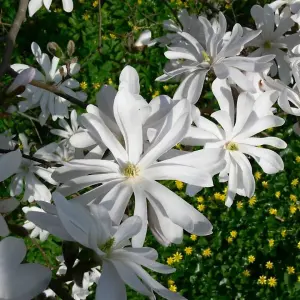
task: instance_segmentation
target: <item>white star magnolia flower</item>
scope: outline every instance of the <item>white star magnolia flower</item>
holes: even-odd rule
[[[284,6],[281,13],[280,14],[280,18],[291,18],[294,22],[299,23],[300,19],[300,0],[277,0],[267,5],[274,11],[277,12]]]
[[[0,299],[8,299],[19,300],[32,299],[37,296],[47,288],[52,276],[51,271],[47,268],[41,265],[33,263],[21,264],[22,260],[25,258],[26,252],[26,248],[24,240],[13,237],[8,237],[0,241]]]
[[[47,240],[50,233],[38,227],[33,223],[29,221],[25,221],[24,225],[23,226],[26,230],[31,231],[30,236],[31,238],[35,238],[39,237],[39,239],[43,242]],[[29,212],[30,211],[36,211],[40,212],[45,213],[45,211],[37,207],[30,207],[24,206],[26,207],[22,207],[22,210],[25,214]]]
[[[173,44],[178,42],[178,41],[182,40],[182,36],[177,33],[180,32],[186,32],[188,33],[198,40],[201,40],[203,37],[203,29],[196,15],[190,15],[186,9],[181,9],[178,14],[178,18],[181,24],[181,26],[172,20],[165,20],[163,23],[163,28],[169,32],[164,36],[153,39],[148,46],[152,46],[158,43],[162,46],[165,46],[169,44]]]
[[[50,202],[51,198],[51,194],[47,187],[43,183],[37,179],[36,175],[40,177],[47,182],[53,185],[58,184],[50,177],[54,169],[52,168],[44,168],[40,166],[40,163],[24,158],[23,157],[21,163],[16,173],[12,178],[10,186],[10,196],[16,196],[20,195],[23,191],[23,187],[25,186],[25,190],[23,198],[23,201],[27,201],[32,202],[38,200],[46,201]],[[19,137],[22,143],[23,151],[24,154],[29,155],[30,153],[30,146],[28,143],[27,137],[23,134],[20,134]],[[33,156],[37,158],[41,158],[41,156],[45,159],[41,154],[45,151],[45,147],[38,150]]]
[[[9,229],[5,220],[4,216],[1,215],[2,214],[7,214],[11,212],[17,208],[19,204],[19,202],[14,198],[10,198],[8,199],[0,199],[0,232],[0,236],[7,236],[9,233]]]
[[[22,159],[22,155],[19,149],[18,150],[12,151],[6,154],[1,154],[0,152],[0,182],[4,181],[5,180],[17,172],[21,163]],[[4,150],[13,150],[16,143],[10,139],[12,138],[2,134],[0,134],[0,148]]]
[[[84,273],[81,287],[79,286],[74,282],[72,289],[72,297],[76,300],[84,300],[93,292],[88,289],[92,286],[92,285],[97,284],[101,275],[102,274],[98,271],[99,267],[95,268],[93,268],[89,271]],[[64,263],[64,256],[60,256],[56,258],[60,263],[60,266],[56,274],[60,276],[61,276],[65,275],[67,271],[67,267]],[[73,266],[74,267],[80,262],[77,258]],[[74,281],[70,281],[65,283],[69,284],[73,283],[73,282]],[[55,296],[55,292],[51,295]]]
[[[52,1],[53,0],[30,0],[28,7],[29,12],[29,16],[31,17],[44,5],[49,12]],[[71,12],[73,9],[73,0],[62,0],[63,6],[64,11],[69,12]]]
[[[123,136],[114,116],[113,107],[117,92],[114,87],[105,84],[96,95],[98,109],[89,111],[91,113],[96,113],[96,116],[100,115],[105,122],[106,125],[120,142],[124,144]],[[132,67],[128,65],[122,71],[119,78],[120,83],[119,86],[119,91],[126,90],[130,92],[134,97],[136,101],[136,105],[138,106],[138,112],[141,116],[143,124],[150,113],[150,107],[144,98],[140,94],[139,96],[140,90],[139,77],[137,71]],[[82,129],[75,134],[70,138],[70,142],[75,148],[82,149],[91,149],[85,158],[97,158],[101,159],[108,147],[102,142],[97,141],[91,136],[87,130]]]
[[[296,65],[293,68],[294,77],[296,82],[294,88],[291,88],[281,81],[276,79],[274,80],[268,76],[263,76],[263,88],[266,90],[275,91],[279,92],[279,96],[278,103],[279,107],[284,111],[289,114],[297,116],[300,116],[300,76],[299,72],[295,69]]]
[[[73,78],[65,79],[64,78],[67,74],[67,69],[65,65],[58,69],[59,60],[60,59],[54,56],[51,63],[49,56],[41,51],[40,47],[33,41],[31,48],[36,60],[43,70],[43,74],[36,69],[34,79],[50,85],[54,85],[67,94],[81,101],[86,101],[87,95],[82,92],[75,92],[71,89],[75,89],[79,87],[79,82]],[[44,125],[51,114],[54,121],[58,118],[68,118],[68,107],[71,103],[62,97],[58,96],[51,92],[28,84],[24,93],[23,92],[20,96],[27,99],[19,103],[19,109],[22,113],[29,109],[39,106],[41,107],[41,112],[39,119],[41,125]],[[72,63],[70,66],[70,75],[74,75],[78,73],[80,69],[80,65],[76,63]],[[16,72],[21,72],[30,67],[23,64],[15,64],[11,66]],[[64,74],[63,76],[59,71],[63,70]]]
[[[50,204],[44,203],[49,211],[53,211],[48,216],[42,213],[34,212],[30,212],[25,216],[37,225],[66,240],[75,241],[88,248],[92,249],[102,263],[101,276],[98,282],[96,292],[95,300],[121,300],[126,299],[126,293],[125,284],[144,295],[155,299],[154,292],[166,299],[186,299],[178,294],[170,291],[153,279],[141,266],[146,267],[153,271],[165,274],[173,273],[175,269],[156,262],[158,254],[154,249],[145,247],[137,248],[128,247],[130,244],[129,240],[141,230],[142,226],[142,222],[140,218],[136,216],[131,217],[127,219],[117,228],[112,226],[112,222],[108,213],[101,205],[90,205],[90,212],[82,205],[66,200],[61,194],[54,192],[53,199],[57,208],[52,208]]]
[[[295,46],[300,43],[300,32],[289,35],[283,35],[290,30],[294,23],[290,18],[281,19],[279,24],[275,27],[275,16],[273,10],[266,4],[263,9],[260,5],[254,5],[251,9],[251,14],[256,23],[257,29],[261,29],[261,34],[247,44],[247,46],[253,46],[258,48],[249,55],[255,57],[260,57],[263,55],[267,55],[271,54],[276,55],[275,60],[277,64],[273,63],[270,72],[272,77],[278,73],[281,80],[288,84],[291,82],[291,72],[289,64],[289,54],[281,49],[291,50]]]
[[[256,146],[267,145],[281,149],[286,148],[286,143],[281,139],[274,137],[268,137],[262,138],[254,136],[267,129],[283,125],[285,120],[271,114],[271,108],[278,98],[277,92],[269,91],[262,94],[257,100],[249,93],[242,93],[239,95],[236,108],[234,107],[234,103],[230,87],[226,81],[217,79],[213,82],[212,89],[221,109],[211,115],[222,127],[221,129],[213,122],[201,116],[199,122],[195,125],[199,128],[194,130],[195,136],[193,144],[203,145],[207,149],[211,149],[218,148],[225,152],[226,167],[220,172],[219,178],[221,182],[228,182],[228,191],[225,205],[231,206],[236,193],[242,196],[250,197],[253,196],[255,189],[255,182],[252,172],[252,167],[246,155],[250,155],[261,167],[266,174],[273,174],[283,170],[284,166],[281,157],[272,150],[262,148]],[[205,134],[206,138],[201,138]]]
[[[176,44],[169,47],[169,49],[164,55],[171,60],[184,60],[170,71],[165,71],[165,74],[155,79],[158,81],[165,81],[179,75],[184,75],[185,77],[176,91],[173,98],[177,100],[184,99],[188,99],[192,105],[196,104],[201,95],[204,82],[207,74],[210,70],[213,71],[216,77],[222,79],[229,78],[244,90],[250,91],[254,91],[254,88],[242,71],[260,72],[272,66],[268,62],[274,58],[274,55],[255,58],[238,56],[243,49],[245,44],[254,38],[259,35],[260,31],[245,32],[239,24],[235,25],[231,33],[226,33],[227,23],[223,14],[219,12],[219,22],[211,24],[205,17],[199,17],[203,29],[204,35],[201,40],[198,40],[188,33],[184,32],[177,32],[183,39]]]
[[[83,130],[79,127],[77,120],[77,114],[76,110],[72,110],[70,114],[71,127],[66,120],[62,119],[61,119],[58,121],[59,125],[65,130],[59,129],[51,129],[50,131],[51,133],[60,137],[63,138],[60,142],[62,144],[66,146],[71,146],[70,142],[70,138],[79,131],[79,132]]]
[[[88,113],[84,114],[80,117],[80,122],[97,142],[104,143],[111,152],[116,161],[92,159],[74,160],[57,169],[52,178],[64,183],[57,189],[64,195],[70,195],[88,187],[101,183],[103,184],[72,200],[84,204],[101,203],[108,209],[112,219],[116,225],[120,223],[131,196],[135,194],[135,204],[134,215],[140,216],[143,221],[143,229],[133,240],[133,246],[142,246],[146,235],[148,219],[151,230],[156,232],[156,238],[165,244],[172,242],[181,243],[183,235],[183,229],[191,233],[199,235],[206,235],[211,234],[212,227],[209,221],[197,210],[164,186],[155,180],[179,180],[191,184],[205,187],[213,186],[212,176],[223,168],[223,158],[219,149],[213,150],[215,155],[212,161],[209,153],[201,150],[176,158],[162,162],[157,162],[158,158],[182,140],[191,124],[188,101],[179,101],[167,115],[165,119],[164,125],[150,146],[145,151],[142,124],[142,119],[138,112],[138,106],[135,97],[126,90],[122,90],[117,93],[114,103],[114,117],[121,131],[125,144],[124,148],[105,124],[106,123],[98,113],[98,109],[90,104],[87,109]]]

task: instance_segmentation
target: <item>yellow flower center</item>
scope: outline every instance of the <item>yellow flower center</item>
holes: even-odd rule
[[[267,49],[271,49],[272,46],[270,41],[266,41],[264,44],[264,48]]]
[[[204,51],[202,51],[202,54],[204,61],[210,64],[211,64],[211,57]]]
[[[124,167],[123,173],[126,177],[131,178],[136,177],[138,176],[140,171],[138,167],[136,165],[129,163],[126,167],[125,169]]]
[[[104,244],[99,247],[101,251],[105,252],[106,253],[110,252],[110,251],[112,247],[114,242],[114,238],[113,237],[111,238],[104,243],[106,244]]]
[[[238,144],[237,144],[233,142],[230,142],[226,144],[225,147],[227,150],[232,151],[238,151],[239,149]]]

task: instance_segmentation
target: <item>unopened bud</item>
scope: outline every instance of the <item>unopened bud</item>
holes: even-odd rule
[[[47,49],[50,54],[59,58],[62,58],[64,55],[62,50],[57,43],[53,42],[49,42],[47,45]]]
[[[75,45],[74,41],[70,40],[68,43],[67,48],[67,53],[69,57],[72,57],[75,51]]]

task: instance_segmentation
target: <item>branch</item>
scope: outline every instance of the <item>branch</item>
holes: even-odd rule
[[[169,3],[168,0],[163,0],[163,2],[168,8],[172,13],[181,29],[183,29],[180,21],[177,14],[173,9]]]
[[[21,150],[22,157],[39,163],[43,165],[43,166],[47,168],[52,167],[61,167],[62,165],[55,162],[49,162],[29,155],[24,154]],[[0,154],[4,154],[9,153],[16,150],[17,149],[12,150],[0,149]]]
[[[99,25],[98,42],[98,52],[101,53],[102,47],[102,20],[101,7],[102,9],[101,4],[101,0],[97,0],[99,1],[98,8],[98,15]]]
[[[61,282],[60,281],[56,279],[52,279],[49,285],[49,288],[53,290],[57,296],[64,300],[73,300],[75,299],[71,296],[69,294],[68,290],[64,287],[63,287]]]
[[[76,98],[73,97],[67,94],[61,90],[57,87],[53,85],[49,85],[45,83],[36,80],[32,80],[29,84],[35,86],[53,93],[67,100],[72,103],[77,105],[85,109],[87,106],[88,105],[84,103]],[[7,73],[13,77],[17,77],[19,74],[19,73],[15,71],[10,67],[9,67],[7,71]]]
[[[4,55],[2,61],[0,65],[0,77],[5,74],[6,71],[9,67],[12,53],[15,43],[16,38],[20,29],[21,25],[26,17],[26,13],[29,0],[20,0],[18,10],[14,21],[7,36],[6,45],[6,47],[4,51]]]

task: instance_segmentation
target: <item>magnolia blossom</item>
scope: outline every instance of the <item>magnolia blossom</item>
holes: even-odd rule
[[[66,120],[62,119],[61,119],[58,121],[59,125],[64,129],[51,129],[50,131],[51,133],[60,137],[63,138],[60,143],[66,146],[70,146],[71,145],[70,142],[71,137],[79,131],[81,130],[81,129],[78,124],[77,119],[77,114],[76,110],[72,110],[70,114],[71,127]]]
[[[228,189],[226,201],[226,206],[231,206],[236,193],[242,196],[250,197],[253,196],[255,189],[255,182],[252,172],[252,167],[246,155],[250,155],[261,167],[266,174],[273,174],[283,170],[284,166],[281,157],[273,151],[258,146],[267,145],[281,149],[286,148],[286,143],[281,139],[274,137],[254,137],[259,133],[269,128],[284,125],[284,119],[274,116],[271,112],[271,108],[278,98],[277,91],[268,91],[264,93],[256,99],[249,93],[241,93],[238,98],[236,107],[235,107],[230,87],[226,81],[216,79],[213,83],[212,89],[221,109],[211,115],[221,126],[221,128],[211,121],[203,117],[200,118],[194,130],[194,137],[193,144],[204,145],[205,148],[210,149],[218,148],[225,152],[226,167],[220,172],[219,178],[221,182],[228,182]]]
[[[29,221],[26,220],[23,226],[23,227],[29,231],[31,231],[30,236],[31,238],[35,238],[39,237],[39,238],[42,242],[46,241],[50,233],[38,227],[33,223]],[[25,206],[26,207],[22,207],[22,210],[25,214],[29,212],[30,211],[39,211],[37,212],[45,213],[44,210],[34,206],[33,207],[29,207]]]
[[[49,56],[41,51],[40,47],[33,41],[31,48],[36,60],[44,72],[42,73],[36,69],[34,79],[43,83],[54,85],[65,93],[81,101],[85,101],[87,97],[85,93],[81,92],[75,92],[71,89],[75,89],[79,87],[79,82],[72,78],[64,79],[68,72],[66,66],[59,68],[59,58],[54,56],[51,63]],[[41,125],[44,125],[51,114],[54,121],[58,118],[68,118],[68,107],[71,103],[64,98],[46,90],[28,84],[24,93],[20,94],[27,100],[19,102],[19,109],[22,113],[29,109],[39,106],[41,107],[41,112],[39,119]],[[69,67],[69,75],[74,75],[78,73],[80,69],[80,65],[76,63],[72,63]],[[21,72],[30,67],[23,64],[15,64],[11,66],[16,72]]]
[[[261,34],[248,43],[247,46],[259,47],[250,55],[253,57],[259,57],[270,54],[276,55],[275,60],[277,64],[273,63],[270,72],[272,77],[278,73],[281,80],[287,84],[291,83],[291,72],[289,64],[289,54],[281,49],[292,49],[296,45],[300,43],[300,33],[297,33],[289,35],[283,35],[290,30],[294,23],[290,18],[281,19],[277,27],[275,24],[275,16],[273,10],[266,4],[263,9],[260,5],[254,5],[251,9],[251,14],[256,23],[257,29],[261,30]]]
[[[191,122],[188,102],[183,100],[178,102],[167,115],[163,126],[148,148],[144,150],[144,142],[142,126],[142,117],[138,113],[138,108],[135,96],[126,90],[122,90],[117,93],[114,103],[114,117],[122,133],[125,146],[124,148],[107,126],[105,120],[99,115],[98,110],[94,105],[87,106],[87,113],[80,116],[80,122],[97,142],[103,142],[111,152],[115,161],[92,159],[74,160],[57,169],[53,176],[55,180],[64,183],[57,189],[64,195],[70,195],[90,186],[91,190],[71,200],[82,204],[101,203],[107,208],[115,224],[119,224],[133,193],[135,197],[135,204],[134,215],[140,216],[143,221],[143,229],[133,239],[133,245],[141,247],[144,243],[148,222],[157,239],[165,245],[171,242],[178,243],[182,242],[183,229],[191,233],[199,235],[207,235],[211,233],[212,227],[210,223],[199,211],[155,180],[179,180],[193,185],[206,187],[213,186],[212,178],[223,166],[223,158],[220,149],[214,150],[214,159],[209,158],[211,153],[201,150],[161,162],[157,162],[158,158],[182,140],[189,128]],[[102,186],[92,188],[92,186],[103,182]]]
[[[10,299],[19,300],[32,299],[44,291],[47,287],[51,279],[51,271],[47,268],[41,265],[33,263],[21,264],[22,260],[25,258],[26,252],[26,248],[24,240],[13,237],[8,237],[0,241],[0,299]]]
[[[53,0],[30,0],[28,7],[30,17],[31,17],[44,5],[49,12],[52,1]],[[63,6],[64,11],[69,12],[71,12],[73,9],[73,0],[62,0]]]
[[[177,90],[173,98],[179,100],[185,98],[189,100],[191,104],[196,104],[201,94],[204,82],[207,74],[210,70],[214,72],[215,76],[221,79],[229,78],[244,90],[250,91],[254,91],[254,88],[242,71],[260,72],[272,66],[268,62],[274,58],[274,56],[265,56],[258,58],[253,58],[237,56],[243,49],[245,44],[255,38],[261,31],[246,32],[239,24],[236,23],[231,33],[226,31],[227,25],[224,15],[220,11],[219,16],[219,21],[216,25],[216,20],[212,25],[205,17],[199,17],[204,33],[199,41],[190,34],[186,32],[176,32],[183,38],[175,44],[172,44],[164,55],[169,59],[182,61],[175,66],[169,71],[165,71],[165,74],[157,78],[158,81],[165,81],[179,75],[184,75],[184,78]]]
[[[299,23],[300,19],[300,1],[298,0],[277,0],[267,5],[271,8],[276,12],[284,6],[284,7],[280,15],[280,18],[287,18],[291,17],[291,19],[297,23]]]
[[[16,173],[21,163],[22,159],[22,155],[20,151],[21,150],[17,150],[13,151],[15,144],[15,142],[9,137],[3,134],[0,134],[0,148],[3,150],[12,150],[6,154],[1,154],[1,151],[0,154],[0,182],[3,181],[11,176]]]
[[[95,268],[93,268],[89,271],[84,273],[83,276],[82,281],[82,285],[78,286],[75,282],[71,281],[65,283],[69,284],[73,283],[72,290],[72,297],[76,300],[84,300],[92,293],[89,289],[91,286],[98,282],[101,275],[102,274],[98,271],[99,267]],[[60,276],[61,276],[65,275],[67,271],[67,267],[64,263],[64,256],[60,256],[56,258],[60,263],[60,264],[59,268],[56,274]],[[49,289],[48,291],[43,292],[47,295],[55,296],[55,293],[51,290]],[[79,259],[76,259],[73,267],[74,267],[79,263]]]
[[[25,193],[24,191],[23,201],[27,201],[32,202],[35,200],[41,200],[50,202],[51,198],[51,194],[47,187],[36,177],[36,175],[52,185],[56,185],[56,182],[50,177],[54,169],[52,168],[45,168],[40,165],[40,163],[23,157],[21,163],[17,171],[15,176],[12,178],[10,186],[10,195],[15,196],[20,195],[23,191],[23,187],[25,187]],[[23,151],[24,154],[29,155],[31,146],[28,143],[27,137],[23,134],[20,134],[19,137],[22,143]],[[45,151],[45,147],[38,150],[33,156],[39,158]],[[4,173],[7,170],[3,170]]]
[[[98,109],[96,110],[96,115],[100,115],[105,122],[106,125],[118,140],[122,143],[124,142],[121,131],[116,121],[113,110],[114,103],[117,93],[114,87],[105,84],[96,95]],[[137,72],[132,66],[126,66],[122,71],[119,78],[119,91],[126,90],[132,94],[138,108],[138,114],[141,114],[142,122],[144,124],[150,112],[150,108],[145,99],[139,94],[140,90],[139,77]],[[102,142],[95,140],[88,130],[81,129],[70,138],[70,142],[75,148],[84,149],[89,149],[90,151],[86,158],[102,158],[108,147]]]
[[[7,214],[11,212],[17,208],[19,204],[19,202],[14,198],[10,198],[8,199],[0,199],[0,236],[6,236],[9,234],[9,230],[6,222],[4,218],[1,214]]]
[[[129,240],[141,230],[142,226],[142,222],[140,218],[136,216],[128,218],[117,228],[112,226],[112,222],[106,209],[101,205],[90,205],[89,210],[80,204],[68,201],[64,197],[58,193],[53,193],[53,199],[55,203],[55,208],[46,203],[49,212],[49,216],[42,213],[34,212],[27,213],[27,218],[41,227],[58,236],[70,241],[75,241],[88,248],[92,249],[96,255],[98,259],[102,261],[101,277],[98,281],[95,300],[119,300],[126,299],[126,294],[125,283],[133,289],[146,296],[154,298],[154,292],[167,299],[185,299],[181,295],[171,292],[152,278],[141,266],[145,266],[153,271],[165,274],[173,273],[175,269],[161,264],[155,261],[158,255],[154,249],[150,248],[131,248]]]

